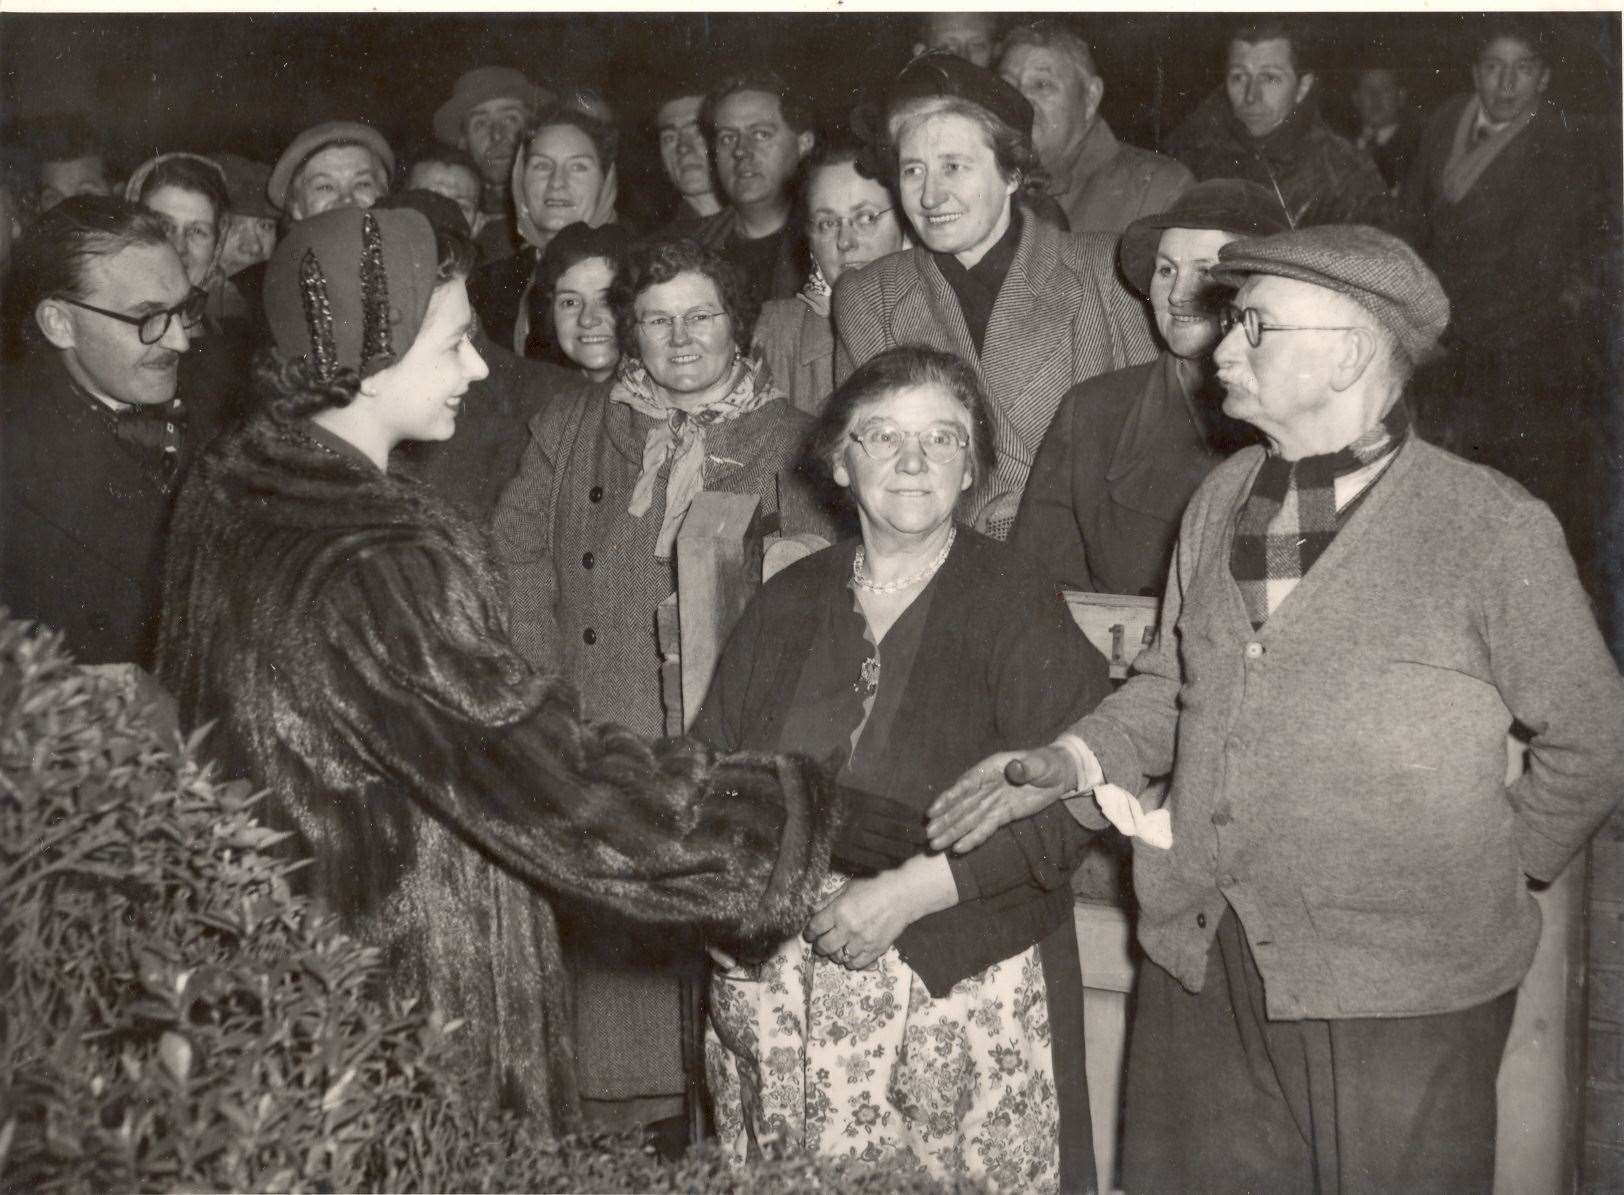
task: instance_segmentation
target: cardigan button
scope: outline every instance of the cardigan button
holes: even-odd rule
[[[586,644],[591,645],[595,644],[597,640],[597,634],[594,628],[588,627],[583,632],[583,639]]]
[[[595,561],[594,552],[588,551],[582,555],[582,563],[583,567],[590,570],[594,567]]]
[[[1204,912],[1197,914],[1196,921],[1198,928],[1203,929],[1207,928],[1207,918]]]
[[[1245,657],[1250,660],[1256,660],[1262,658],[1265,653],[1265,646],[1258,642],[1251,642],[1246,645],[1244,651]]]
[[[602,501],[604,494],[603,486],[594,485],[590,490],[588,496],[591,503],[598,503]]]

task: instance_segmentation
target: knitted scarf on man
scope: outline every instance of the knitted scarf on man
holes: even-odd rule
[[[1315,563],[1401,444],[1411,425],[1407,407],[1400,399],[1380,422],[1340,451],[1289,461],[1272,452],[1265,458],[1240,513],[1231,550],[1231,569],[1254,629],[1259,629]],[[1338,480],[1347,482],[1364,473],[1339,503]]]
[[[228,772],[269,790],[265,820],[292,833],[286,848],[313,860],[293,877],[351,932],[385,951],[385,983],[469,1024],[461,1035],[488,1065],[498,1092],[562,1132],[579,1118],[563,972],[549,898],[575,902],[667,941],[682,935],[750,954],[801,930],[824,878],[839,809],[812,769],[791,758],[762,755],[717,756],[692,740],[649,744],[617,726],[583,721],[574,691],[557,677],[535,674],[512,648],[484,536],[426,488],[325,448],[292,425],[263,414],[216,444],[181,489],[169,543],[159,668],[190,729],[212,721],[211,752]]]

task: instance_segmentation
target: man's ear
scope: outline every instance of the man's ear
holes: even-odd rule
[[[798,159],[804,159],[812,152],[815,142],[815,134],[810,129],[797,135],[797,147]]]
[[[1359,327],[1347,333],[1333,360],[1330,381],[1331,388],[1339,393],[1345,391],[1355,384],[1372,365],[1380,346],[1376,334],[1368,328]]]
[[[1105,86],[1102,78],[1095,76],[1088,80],[1084,88],[1085,108],[1085,124],[1093,121],[1096,116],[1104,94]]]
[[[1293,107],[1302,103],[1312,88],[1316,80],[1315,72],[1310,72],[1300,77],[1299,82],[1293,102]]]
[[[73,318],[66,304],[59,299],[47,298],[38,303],[34,312],[35,321],[48,342],[57,349],[68,349],[76,346],[76,336]]]

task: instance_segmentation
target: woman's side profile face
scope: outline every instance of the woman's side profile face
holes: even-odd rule
[[[393,364],[361,382],[361,394],[372,398],[374,409],[396,439],[437,441],[451,438],[461,400],[471,383],[488,376],[488,368],[472,343],[473,318],[464,278],[454,278],[438,286],[432,293],[422,325],[409,349]]]
[[[556,340],[563,354],[595,380],[607,378],[618,362],[620,354],[613,313],[609,301],[609,289],[615,278],[614,266],[605,257],[594,257],[575,263],[560,275],[554,287],[552,307]]]
[[[1001,175],[987,131],[970,119],[955,112],[934,111],[904,119],[900,126],[898,140],[899,189],[910,223],[927,246],[935,252],[980,255],[993,245],[1018,183]]]
[[[973,433],[970,412],[942,385],[926,384],[893,391],[856,408],[848,426],[847,437],[832,471],[836,483],[849,489],[861,513],[866,541],[876,529],[908,538],[925,536],[951,519],[960,495],[973,484]],[[931,460],[926,451],[927,438],[955,439],[960,446],[943,461]],[[853,436],[898,448],[891,460],[876,460]]]
[[[596,145],[587,134],[571,125],[550,125],[537,130],[530,142],[523,180],[525,200],[532,221],[545,232],[554,233],[573,223],[587,221],[595,207],[605,176]]]
[[[1209,274],[1223,245],[1239,238],[1226,230],[1173,228],[1163,231],[1151,275],[1150,299],[1159,333],[1171,352],[1185,359],[1209,356],[1219,340],[1218,313],[1222,291]]]
[[[687,270],[664,282],[648,286],[633,299],[640,357],[656,383],[675,394],[697,394],[723,381],[736,354],[733,321],[727,314],[714,280],[699,271]]]
[[[808,232],[811,251],[826,281],[832,286],[845,271],[860,269],[877,258],[901,250],[904,240],[900,214],[894,211],[890,195],[878,181],[860,176],[853,162],[838,162],[817,168],[807,186]]]
[[[183,261],[188,281],[194,286],[200,286],[214,260],[220,234],[218,214],[212,201],[203,193],[166,184],[149,191],[142,204],[163,219],[172,245]]]

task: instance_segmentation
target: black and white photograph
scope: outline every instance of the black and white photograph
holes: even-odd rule
[[[983,1192],[989,1195],[1580,1195],[1624,1191],[1624,50],[1617,8],[1019,11],[820,0],[790,9],[237,10],[7,1],[0,9],[0,1192]]]

